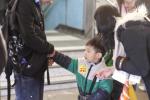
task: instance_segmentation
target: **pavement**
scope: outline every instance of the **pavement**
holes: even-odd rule
[[[63,90],[59,89],[61,90],[48,91],[44,92],[44,100],[77,100],[78,92],[77,88],[71,88],[69,89],[61,89]],[[148,100],[146,92],[138,90],[137,91],[138,100]],[[5,97],[1,97],[1,99],[0,100],[7,100],[7,98]],[[15,99],[14,95],[13,95],[11,100],[15,100]]]
[[[56,91],[46,92],[45,95],[44,100],[77,100],[78,93],[77,88],[72,88],[74,89],[62,90],[58,91],[60,92]],[[146,92],[138,90],[137,89],[137,94],[138,100],[148,100],[148,98]]]
[[[44,99],[42,100],[77,100],[77,98],[78,92],[76,88],[73,88],[65,90],[61,90],[57,91],[59,90],[54,91],[50,91],[44,92]],[[7,98],[5,97],[1,97],[1,99],[0,100],[7,100]],[[11,100],[15,100],[15,96],[13,95],[11,98]]]

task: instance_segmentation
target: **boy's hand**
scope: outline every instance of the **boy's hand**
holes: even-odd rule
[[[54,52],[52,54],[48,54],[48,59],[49,57],[48,62],[48,66],[52,66],[52,65],[54,62],[52,58],[53,58],[55,54],[55,49]]]
[[[48,66],[52,66],[54,62],[53,59],[49,59],[48,62]]]

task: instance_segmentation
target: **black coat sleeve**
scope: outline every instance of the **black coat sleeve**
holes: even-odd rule
[[[71,63],[72,58],[70,58],[70,57],[65,55],[61,53],[56,51],[55,54],[55,56],[53,58],[54,61],[58,64],[67,69],[68,69],[68,68]]]
[[[146,76],[149,72],[150,68],[149,59],[150,58],[149,55],[149,51],[148,44],[150,47],[150,34],[149,36],[150,32],[150,28],[139,26],[141,25],[133,26],[135,27],[128,28],[124,31],[120,33],[120,37],[119,37],[121,42],[122,42],[123,45],[127,56],[127,59],[123,61],[121,70],[123,70],[129,73],[142,76]]]
[[[17,9],[17,15],[18,15],[17,17],[19,25],[20,32],[24,41],[26,46],[37,52],[42,53],[52,53],[54,48],[53,45],[47,42],[46,38],[41,37],[43,36],[43,33],[45,37],[45,33],[44,30],[41,30],[39,29],[37,34],[34,30],[34,27],[35,29],[34,22],[35,18],[33,17],[35,17],[34,12],[35,11],[33,5],[34,7],[34,4],[32,0],[19,0],[18,6]]]

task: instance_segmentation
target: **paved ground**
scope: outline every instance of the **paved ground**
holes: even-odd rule
[[[77,98],[78,92],[76,88],[72,89],[64,90],[56,91],[46,92],[45,95],[44,100],[77,100]],[[147,95],[145,92],[138,90],[137,92],[138,100],[148,100]]]
[[[48,91],[44,93],[44,100],[77,100],[77,98],[78,92],[76,88],[70,88],[72,89],[60,90],[52,91]],[[138,100],[148,100],[146,93],[138,90],[137,94],[138,96]],[[0,100],[7,100],[5,96],[5,98],[3,97],[2,96]],[[12,100],[15,100],[13,95]]]
[[[78,91],[77,90],[73,88],[73,89],[62,90],[56,91],[45,92],[44,95],[44,100],[77,100]],[[7,98],[5,97],[1,97],[1,99],[0,100],[7,100]],[[14,95],[11,100],[15,100],[14,97]]]

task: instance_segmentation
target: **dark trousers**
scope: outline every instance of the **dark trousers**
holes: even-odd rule
[[[115,80],[113,80],[113,90],[111,96],[111,100],[119,100],[120,96],[121,93],[123,88],[123,84]]]
[[[150,100],[150,74],[145,77],[143,77],[143,80],[145,84],[147,93],[149,98],[149,100]]]
[[[24,76],[19,74],[16,74],[15,77],[16,84],[15,84],[16,100],[43,100],[43,90],[44,84],[43,80],[44,78],[40,80],[35,79],[31,77]]]

